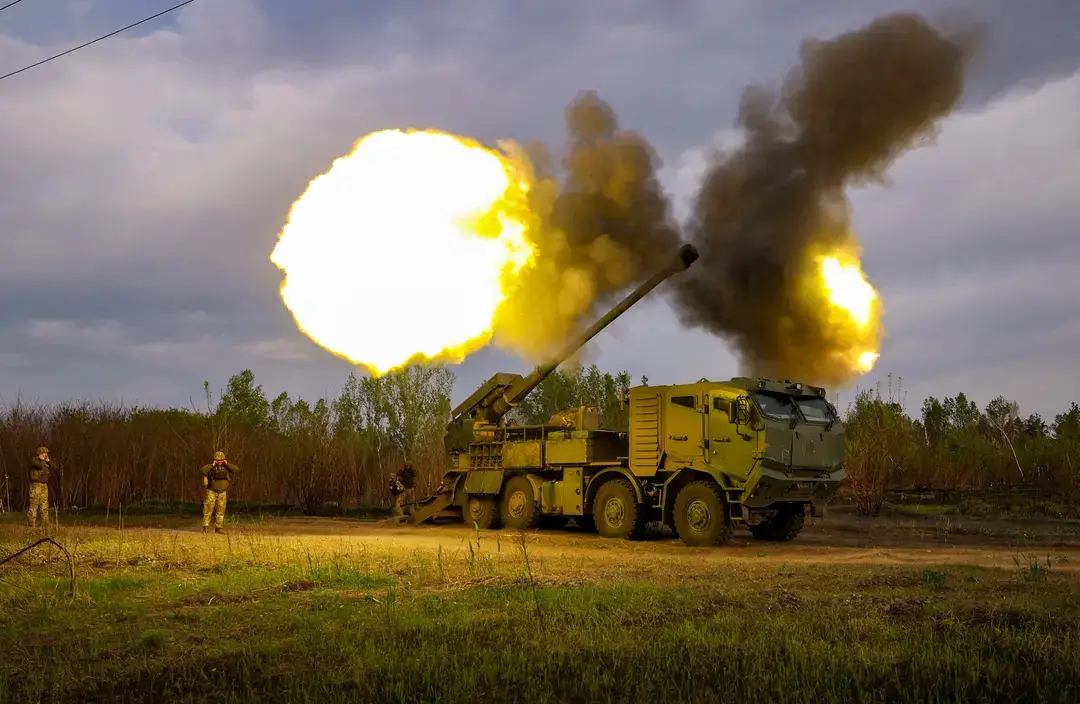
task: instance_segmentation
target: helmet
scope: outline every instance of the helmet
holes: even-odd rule
[[[46,454],[49,452],[47,447],[42,446],[37,448],[37,455]]]
[[[221,451],[218,451],[214,453],[214,457],[215,461],[220,461],[225,460],[225,453]]]

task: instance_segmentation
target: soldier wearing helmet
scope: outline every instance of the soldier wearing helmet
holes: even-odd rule
[[[232,476],[240,471],[238,466],[226,460],[225,452],[217,451],[214,455],[214,461],[202,467],[203,485],[206,490],[203,509],[203,532],[207,532],[212,515],[215,520],[215,533],[224,533],[223,524],[226,507],[226,495]]]
[[[395,518],[399,518],[404,515],[405,492],[406,488],[403,483],[399,473],[390,473],[388,476],[388,488],[392,497],[392,514]],[[405,469],[411,469],[407,464]]]
[[[50,470],[56,467],[56,463],[49,458],[49,451],[47,447],[39,447],[29,462],[29,491],[28,524],[31,528],[35,527],[39,512],[45,527],[49,526],[48,503],[48,482],[50,475]]]

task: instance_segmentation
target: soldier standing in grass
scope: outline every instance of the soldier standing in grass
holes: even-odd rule
[[[388,486],[393,499],[392,510],[392,514],[396,519],[404,515],[405,488],[398,473],[392,473],[389,475]],[[407,464],[406,468],[411,469]]]
[[[214,454],[214,463],[203,466],[201,470],[203,477],[203,485],[206,489],[203,511],[203,532],[207,532],[212,514],[216,513],[215,520],[215,533],[224,533],[223,524],[226,507],[226,494],[232,475],[240,471],[238,466],[227,461],[224,452],[219,451]]]
[[[49,525],[48,502],[48,481],[50,474],[50,470],[56,466],[55,462],[49,459],[47,447],[39,447],[35,456],[30,459],[29,468],[29,491],[28,524],[31,528],[36,527],[36,521],[39,511],[45,528]]]

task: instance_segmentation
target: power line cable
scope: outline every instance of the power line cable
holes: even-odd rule
[[[0,81],[59,58],[133,28],[144,23],[181,8],[196,1],[194,0],[185,0],[185,1],[143,19],[104,35],[85,43],[50,57],[7,74],[0,76]],[[16,3],[22,0],[15,0]]]
[[[6,4],[2,6],[0,6],[0,11],[2,11],[12,6],[17,4],[23,0],[13,0],[13,1]]]

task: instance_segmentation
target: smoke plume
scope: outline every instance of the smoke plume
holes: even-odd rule
[[[850,207],[843,190],[850,185],[879,179],[894,158],[920,140],[933,138],[936,121],[948,114],[962,97],[965,71],[974,46],[974,33],[948,35],[915,14],[893,14],[829,41],[805,40],[801,66],[790,73],[778,93],[757,85],[745,89],[737,119],[745,138],[739,149],[716,155],[703,180],[685,235],[700,250],[700,261],[668,284],[682,324],[705,329],[732,342],[746,374],[838,385],[860,373],[852,355],[875,351],[883,335],[879,309],[857,333],[830,301],[822,277],[822,257],[842,255],[857,263],[861,251],[850,225]],[[638,133],[621,129],[613,109],[591,92],[581,94],[566,108],[566,154],[556,166],[544,145],[502,144],[529,183],[530,238],[536,246],[535,266],[524,273],[497,316],[496,343],[534,358],[550,356],[601,309],[668,261],[683,239],[657,177],[660,162],[649,143]]]
[[[543,144],[532,144],[523,150],[510,143],[502,145],[522,168],[531,169],[530,211],[539,219],[529,230],[537,251],[535,267],[523,274],[514,292],[500,310],[496,332],[498,343],[538,359],[555,353],[595,310],[653,273],[653,269],[673,256],[682,240],[657,176],[658,158],[646,140],[636,132],[620,130],[614,110],[591,92],[584,92],[568,106],[565,117],[568,141],[559,169]]]
[[[802,48],[802,65],[788,76],[779,92],[752,86],[743,94],[738,121],[746,139],[740,149],[716,155],[702,183],[687,230],[688,239],[698,247],[702,259],[678,280],[675,302],[683,324],[700,327],[732,341],[747,374],[834,384],[848,382],[857,373],[843,353],[851,347],[842,327],[832,326],[824,293],[806,284],[814,280],[820,256],[839,251],[858,257],[859,245],[850,227],[850,207],[843,191],[847,186],[881,179],[884,170],[901,152],[934,135],[936,121],[950,113],[963,95],[965,69],[974,47],[973,34],[946,35],[915,14],[893,14],[828,41],[806,40]]]

